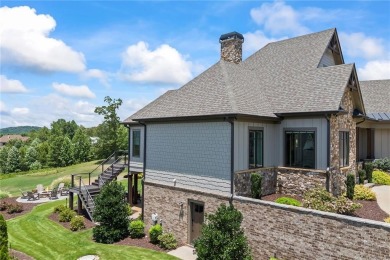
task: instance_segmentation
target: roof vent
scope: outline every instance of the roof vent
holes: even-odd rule
[[[229,32],[231,33],[227,33],[220,36],[219,41],[221,45],[221,59],[225,60],[226,61],[236,63],[240,63],[242,60],[242,43],[244,42],[244,38],[243,35],[237,32]]]

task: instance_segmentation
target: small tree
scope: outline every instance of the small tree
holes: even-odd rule
[[[252,173],[251,176],[251,192],[252,198],[260,199],[262,195],[262,176],[258,173]]]
[[[346,196],[351,200],[352,200],[354,196],[355,180],[355,175],[353,174],[348,174],[347,176],[346,183],[347,189]]]
[[[358,170],[359,180],[359,184],[364,184],[364,181],[366,177],[366,171],[364,170]]]
[[[7,172],[11,173],[16,171],[20,170],[20,153],[18,149],[14,145],[8,152],[7,162],[6,166]]]
[[[364,168],[366,172],[366,176],[368,181],[368,183],[372,183],[372,175],[374,167],[372,163],[365,163],[365,164]]]
[[[98,242],[107,244],[111,244],[120,240],[128,236],[128,219],[129,215],[126,201],[124,200],[125,196],[125,189],[120,183],[113,181],[103,186],[103,187],[95,202],[94,220],[101,223],[93,229],[93,238]]]
[[[6,222],[2,214],[0,214],[0,260],[7,260],[9,259],[8,246],[8,241],[7,226]]]
[[[243,259],[247,260],[252,259],[247,241],[243,230],[240,226],[243,218],[241,212],[234,208],[232,205],[228,206],[221,204],[215,214],[206,215],[207,222],[203,225],[201,236],[196,240],[194,244],[197,254],[199,260],[218,259]]]

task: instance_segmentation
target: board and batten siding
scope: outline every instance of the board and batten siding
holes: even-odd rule
[[[231,128],[230,122],[184,122],[182,123],[175,123],[147,124],[147,134],[146,149],[147,153],[146,162],[146,172],[145,181],[155,183],[175,186],[190,189],[220,193],[228,193],[230,192]]]
[[[375,136],[374,151],[376,160],[377,159],[388,157],[390,157],[390,129],[381,129],[377,128],[374,135]]]
[[[249,129],[256,129],[263,130],[263,136],[264,146],[263,153],[264,167],[272,167],[276,165],[275,157],[277,156],[277,152],[275,144],[276,137],[276,130],[278,126],[277,124],[267,123],[261,123],[247,122],[235,121],[234,124],[234,171],[245,170],[249,168]]]
[[[142,126],[138,126],[136,127],[131,127],[130,130],[130,139],[131,137],[130,144],[130,162],[141,163],[143,162],[143,158],[144,140],[144,127]],[[134,157],[133,154],[133,131],[140,131],[140,156],[138,157]]]
[[[277,130],[278,136],[275,141],[275,146],[278,147],[277,156],[277,165],[284,166],[285,162],[284,158],[285,154],[285,130],[299,130],[312,128],[316,131],[315,142],[316,164],[316,169],[321,169],[325,170],[328,166],[327,165],[327,120],[324,118],[306,118],[304,119],[284,119],[281,124],[277,125],[278,131]]]
[[[322,58],[321,59],[318,67],[322,67],[333,66],[335,65],[335,62],[332,51],[328,48],[327,48]]]
[[[358,149],[359,153],[358,158],[359,160],[363,160],[367,158],[367,151],[368,147],[367,138],[367,129],[363,128],[358,128],[359,130],[359,147]]]

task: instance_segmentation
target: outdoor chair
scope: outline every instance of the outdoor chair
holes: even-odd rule
[[[19,189],[21,193],[22,197],[21,195],[21,199],[28,199],[28,196],[27,192],[24,192],[20,189]]]
[[[60,183],[58,186],[58,192],[61,196],[66,195],[70,192],[69,191],[66,187],[65,189],[65,185],[64,183]]]
[[[44,188],[42,184],[38,184],[36,190],[37,188],[37,193],[40,194],[42,194],[44,192]]]
[[[39,194],[35,194],[32,192],[27,192],[28,201],[34,200],[32,201],[36,200],[39,200]]]
[[[54,199],[58,199],[58,193],[57,195],[58,191],[57,188],[54,188],[50,193],[49,198],[50,200]]]

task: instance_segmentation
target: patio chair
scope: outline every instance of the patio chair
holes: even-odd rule
[[[64,183],[60,183],[58,186],[58,192],[61,196],[66,195],[70,192],[69,191],[66,187],[65,189],[65,185]]]
[[[36,201],[34,200],[39,200],[39,194],[33,194],[35,193],[28,191],[30,192],[27,192],[28,201],[32,201],[30,200]]]
[[[19,189],[21,193],[22,197],[21,195],[21,199],[28,199],[28,196],[27,192],[24,192],[20,189]]]
[[[58,190],[59,189],[55,188],[50,192],[49,197],[50,200],[54,199],[58,199],[58,193],[57,195],[58,191]]]
[[[40,194],[42,194],[44,192],[44,188],[42,184],[38,184],[36,190],[37,188],[37,193]]]

